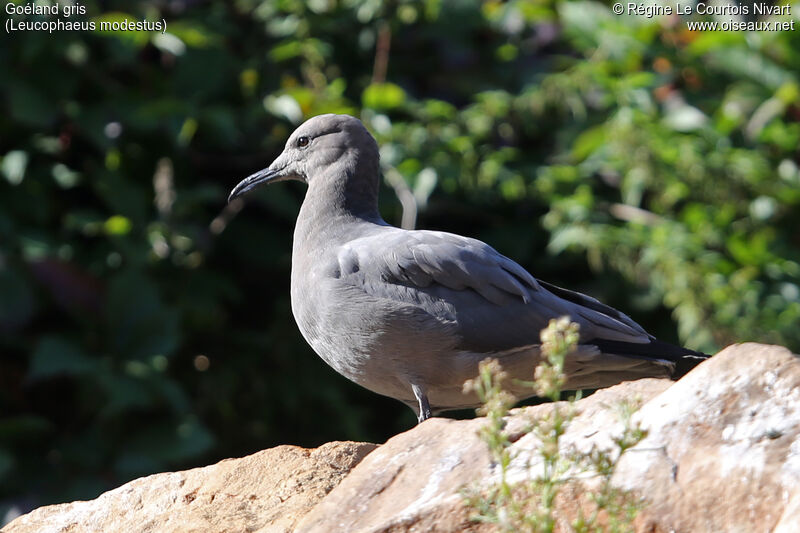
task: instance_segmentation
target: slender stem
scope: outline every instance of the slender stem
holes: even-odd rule
[[[385,83],[388,66],[389,54],[391,43],[391,29],[389,23],[385,20],[380,23],[377,31],[375,57],[373,70],[372,83],[376,84]]]

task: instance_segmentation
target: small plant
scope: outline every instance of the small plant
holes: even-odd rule
[[[479,364],[479,377],[467,381],[464,385],[464,392],[475,391],[483,405],[476,410],[478,414],[486,417],[487,423],[480,428],[479,433],[481,439],[488,445],[492,461],[500,467],[500,481],[498,486],[492,488],[489,498],[471,498],[471,503],[481,511],[478,518],[491,516],[492,507],[502,510],[514,505],[512,489],[507,480],[507,471],[511,461],[511,456],[508,449],[511,444],[507,434],[504,430],[506,424],[505,417],[509,409],[515,403],[515,398],[502,388],[502,382],[508,377],[496,359],[486,359]]]
[[[502,388],[507,376],[497,360],[487,359],[480,364],[478,377],[465,383],[464,392],[475,392],[483,404],[477,413],[486,416],[488,422],[480,428],[480,437],[488,446],[492,460],[499,467],[500,479],[497,485],[481,492],[467,495],[468,505],[476,510],[473,520],[497,524],[501,530],[509,532],[526,531],[537,533],[549,533],[555,530],[557,521],[555,512],[557,499],[567,485],[577,483],[576,475],[599,477],[599,488],[584,495],[578,506],[577,518],[567,526],[577,533],[631,531],[633,521],[643,505],[629,493],[615,488],[610,482],[621,456],[645,437],[645,432],[630,419],[638,407],[629,402],[620,404],[619,411],[624,427],[622,434],[613,439],[614,447],[610,450],[593,446],[589,452],[562,451],[561,440],[575,414],[574,397],[565,405],[557,402],[548,415],[532,421],[530,429],[540,442],[538,453],[541,460],[541,471],[526,482],[513,485],[508,480],[508,470],[512,460],[511,441],[506,430],[506,416],[515,399]],[[567,357],[576,349],[579,339],[579,326],[566,317],[551,321],[541,333],[541,362],[535,370],[534,381],[530,383],[538,396],[559,402],[566,381],[564,366]]]

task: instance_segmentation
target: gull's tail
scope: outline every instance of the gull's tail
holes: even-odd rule
[[[583,343],[597,346],[601,352],[633,358],[667,362],[674,367],[671,377],[675,380],[679,379],[699,364],[710,357],[710,355],[674,345],[654,339],[647,343],[632,343],[602,339],[594,339]]]

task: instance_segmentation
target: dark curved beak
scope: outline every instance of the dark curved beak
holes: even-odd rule
[[[246,194],[252,190],[264,184],[290,179],[281,172],[285,169],[275,169],[268,167],[249,176],[236,185],[231,192],[228,198],[228,203],[237,198]]]

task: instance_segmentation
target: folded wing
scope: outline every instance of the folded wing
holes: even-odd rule
[[[345,279],[349,277],[373,297],[391,299],[418,307],[419,311],[455,326],[457,348],[480,353],[498,352],[525,345],[538,344],[540,332],[552,318],[568,315],[581,326],[581,342],[599,338],[624,343],[648,343],[653,338],[626,315],[587,296],[538,281],[519,265],[481,241],[443,232],[425,231],[406,231],[388,227],[386,231],[351,241],[342,247],[338,255],[340,276]]]

